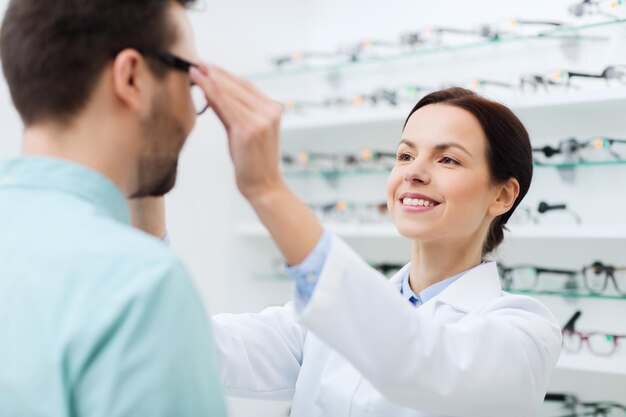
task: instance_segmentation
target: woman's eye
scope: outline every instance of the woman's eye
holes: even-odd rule
[[[411,159],[411,155],[406,153],[398,153],[396,157],[397,160],[400,161],[410,161]]]
[[[449,157],[445,156],[440,158],[439,162],[446,164],[460,165],[459,164],[459,162]]]

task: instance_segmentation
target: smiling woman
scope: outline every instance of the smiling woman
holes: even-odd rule
[[[447,264],[467,269],[496,248],[502,241],[506,223],[529,189],[532,177],[532,150],[527,131],[517,117],[506,107],[461,88],[452,88],[430,94],[417,103],[406,120],[402,137],[397,150],[397,163],[389,176],[387,193],[389,210],[399,233],[413,241],[411,288],[419,292],[447,275],[443,273],[433,275],[422,269],[433,258],[441,259],[441,254],[450,253]]]
[[[483,178],[487,174],[489,181],[488,188],[494,192],[506,192],[500,196],[504,199],[514,195],[514,201],[507,211],[499,215],[490,223],[489,232],[484,242],[483,255],[490,253],[502,242],[506,223],[529,189],[533,173],[532,156],[532,149],[527,131],[519,119],[505,106],[486,99],[468,90],[457,88],[452,88],[433,93],[420,100],[410,113],[405,123],[403,138],[410,138],[415,134],[430,135],[431,141],[437,139],[437,135],[444,135],[438,138],[444,142],[433,145],[434,154],[441,159],[438,163],[456,169],[452,175],[460,191],[470,189],[474,197],[479,189],[480,181],[467,185],[471,178],[467,176],[472,170]],[[398,149],[398,159],[411,157],[400,155],[404,144],[417,150],[416,143],[403,139]],[[464,205],[477,198],[470,196],[464,199]],[[392,178],[402,169],[395,169],[390,178],[390,186]],[[470,153],[469,148],[475,151]]]

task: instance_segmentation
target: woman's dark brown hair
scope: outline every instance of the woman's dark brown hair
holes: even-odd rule
[[[480,96],[473,92],[462,88],[454,87],[431,93],[421,99],[411,111],[405,122],[404,128],[413,113],[419,109],[428,105],[437,104],[453,106],[464,110],[472,114],[479,122],[487,140],[486,153],[491,179],[495,183],[502,183],[514,177],[519,183],[520,187],[519,195],[510,210],[496,218],[492,223],[483,246],[483,256],[488,254],[498,247],[503,240],[507,222],[514,211],[527,193],[531,183],[533,171],[532,150],[528,133],[521,121],[510,109],[503,105]]]

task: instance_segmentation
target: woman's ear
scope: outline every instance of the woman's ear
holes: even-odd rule
[[[492,203],[489,209],[489,214],[493,216],[494,218],[508,212],[514,204],[520,192],[520,185],[516,178],[510,178],[509,180],[497,186],[495,199]]]

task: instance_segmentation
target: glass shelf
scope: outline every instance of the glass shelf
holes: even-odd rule
[[[531,35],[512,35],[493,40],[467,42],[453,45],[445,45],[421,48],[382,56],[361,58],[360,60],[321,65],[303,65],[250,74],[246,77],[252,80],[259,81],[320,72],[333,72],[375,64],[390,62],[396,62],[424,56],[463,51],[503,44],[516,43],[527,41],[540,41],[564,39],[574,39],[595,41],[604,39],[599,37],[581,36],[580,31],[589,31],[593,29],[618,26],[626,22],[626,19],[615,19],[613,20],[561,27]]]
[[[626,165],[626,160],[623,161],[619,160],[614,160],[610,161],[590,161],[580,162],[558,163],[535,163],[534,166],[536,168],[571,168],[582,167],[603,166]]]
[[[506,292],[514,294],[529,295],[539,295],[556,296],[566,298],[582,298],[601,299],[622,300],[626,300],[626,296],[617,295],[601,294],[584,293],[574,292],[550,291],[540,290],[503,290]]]
[[[610,300],[626,300],[626,296],[602,294],[580,293],[570,292],[552,291],[530,290],[502,290],[508,293],[523,295],[530,295],[534,296],[539,295],[554,296],[566,298],[584,298]],[[286,273],[281,273],[277,272],[275,273],[256,273],[252,275],[258,280],[265,281],[292,281],[292,278]]]
[[[626,227],[622,225],[580,225],[576,227],[569,225],[535,225],[531,226],[512,226],[510,231],[505,233],[505,240],[531,240],[538,239],[563,240],[569,242],[573,240],[626,240]],[[354,238],[363,239],[393,239],[405,242],[410,242],[400,235],[394,225],[390,222],[368,223],[340,223],[329,221],[324,222],[324,227],[341,238],[348,239]],[[247,238],[270,238],[269,233],[259,221],[251,221],[238,224],[235,232],[240,236]]]
[[[327,179],[335,179],[344,177],[382,175],[387,175],[391,172],[391,168],[363,168],[359,169],[351,169],[347,170],[335,169],[308,171],[283,171],[284,178],[312,178],[319,177]],[[576,168],[623,165],[626,166],[626,160],[620,161],[614,161],[577,162],[565,163],[535,163],[534,168],[554,168],[559,169]]]
[[[332,179],[344,177],[357,176],[388,175],[392,170],[388,168],[363,168],[361,169],[356,169],[344,170],[336,169],[309,171],[284,171],[283,174],[286,178],[311,178],[320,177],[328,179]]]

